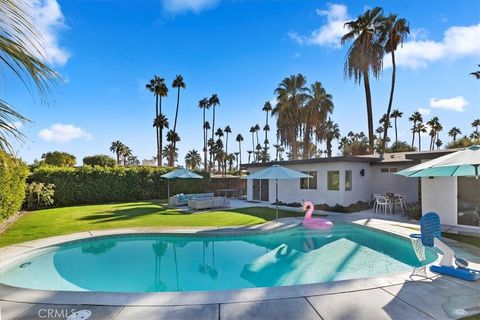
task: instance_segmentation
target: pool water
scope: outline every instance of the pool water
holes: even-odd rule
[[[0,282],[9,285],[27,288],[51,290],[129,292],[199,291],[282,286],[324,282],[375,276],[405,271],[434,261],[437,255],[428,248],[425,261],[419,262],[409,241],[366,228],[348,224],[336,224],[331,231],[307,230],[300,226],[284,231],[264,234],[233,236],[178,236],[143,234],[111,236],[72,242],[40,251],[0,271]]]

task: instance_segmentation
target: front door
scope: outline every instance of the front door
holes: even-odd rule
[[[261,182],[261,201],[269,201],[269,180],[267,179],[262,179]]]
[[[252,199],[255,201],[259,201],[260,199],[260,181],[262,181],[258,179],[254,179],[253,182],[253,195]]]
[[[480,179],[476,179],[475,177],[458,177],[458,193],[457,197],[458,213],[458,224],[461,225],[480,226]]]

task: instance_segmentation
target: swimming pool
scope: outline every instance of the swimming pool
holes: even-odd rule
[[[120,292],[156,292],[224,290],[259,287],[271,287],[315,283],[376,276],[405,271],[423,265],[417,258],[409,241],[370,229],[349,224],[337,224],[329,231],[306,230],[302,227],[295,227],[287,230],[269,233],[231,236],[210,235],[187,235],[141,234],[110,236],[72,242],[40,250],[0,270],[0,283],[23,288],[50,290]],[[436,254],[428,248],[424,265],[435,260]]]

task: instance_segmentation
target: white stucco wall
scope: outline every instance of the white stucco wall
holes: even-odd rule
[[[432,179],[428,178],[422,178],[421,184],[422,186],[422,213],[424,214],[431,211],[438,213],[442,224],[449,225],[457,225],[457,177],[436,177]]]
[[[401,176],[390,172],[386,173],[381,171],[382,168],[395,168],[399,171],[412,166],[411,164],[406,165],[404,164],[386,164],[370,166],[370,172],[369,176],[371,183],[371,193],[377,193],[384,194],[387,192],[406,195],[406,202],[413,202],[418,201],[419,189],[419,178],[410,178]]]

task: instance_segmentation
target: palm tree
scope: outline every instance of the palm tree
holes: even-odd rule
[[[216,150],[215,149],[215,140],[211,138],[209,138],[207,142],[208,150],[209,150],[210,158],[212,158]],[[213,165],[212,161],[214,160],[212,159],[209,164],[208,168],[211,169]]]
[[[177,120],[178,116],[179,105],[180,97],[180,90],[186,88],[186,85],[183,79],[183,76],[181,75],[177,75],[175,79],[173,81],[172,86],[173,88],[177,88],[177,99],[175,117],[174,122],[174,126],[173,131],[176,133]],[[176,141],[173,142],[174,147],[176,147]]]
[[[213,131],[215,127],[215,107],[218,105],[220,105],[220,101],[217,95],[218,94],[212,94],[208,101],[209,107],[211,107],[213,108],[213,112],[212,129],[212,134],[211,138],[214,139],[214,131]],[[212,155],[210,155],[210,161],[212,161]]]
[[[368,124],[369,153],[373,153],[374,149],[374,139],[373,116],[371,93],[369,79],[370,73],[377,79],[380,75],[382,69],[384,50],[378,36],[381,29],[384,18],[381,7],[375,7],[374,9],[368,10],[362,15],[355,20],[345,23],[345,27],[349,30],[346,34],[342,36],[341,43],[344,44],[348,41],[353,40],[352,44],[347,52],[344,70],[345,75],[349,78],[353,78],[355,82],[359,84],[363,77],[366,101]]]
[[[169,124],[168,120],[165,115],[161,114],[156,118],[154,119],[153,123],[153,127],[156,127],[159,133],[159,148],[158,150],[159,152],[157,156],[157,160],[158,166],[162,166],[163,153],[163,129],[165,128],[169,128]]]
[[[239,133],[236,137],[236,141],[238,142],[239,149],[238,153],[239,151],[239,158],[240,164],[242,163],[241,158],[242,154],[241,153],[241,142],[245,141],[244,140],[243,136]]]
[[[258,132],[260,131],[260,127],[259,124],[256,124],[254,127],[256,135],[257,142],[257,146],[259,143],[259,139]]]
[[[307,97],[305,105],[301,110],[301,114],[303,126],[303,153],[302,158],[306,160],[309,156],[313,130],[315,128],[316,137],[315,141],[323,141],[325,137],[325,125],[328,114],[333,112],[333,108],[332,95],[327,93],[320,82],[316,81],[311,87],[309,91],[310,93]]]
[[[421,113],[417,111],[410,116],[408,120],[414,123],[411,130],[413,134],[412,137],[412,147],[414,146],[415,134],[416,132],[417,134],[417,124],[423,122],[423,118]],[[419,150],[420,152],[420,149]]]
[[[229,153],[231,154],[227,154],[226,158],[226,162],[228,162],[229,168],[229,170],[227,171],[231,172],[232,170],[233,162],[235,161],[236,157],[237,156],[233,153]]]
[[[256,149],[255,148],[255,140],[254,135],[256,131],[255,126],[253,126],[251,127],[249,132],[252,133],[252,150]]]
[[[249,150],[247,151],[248,155],[248,163],[252,162],[251,161],[251,155],[253,151],[251,150]]]
[[[176,142],[178,142],[181,140],[180,137],[177,132],[173,131],[174,130],[169,130],[167,133],[167,141],[169,141],[172,146],[172,147],[173,150],[177,150],[176,146]],[[168,156],[168,166],[173,167],[175,159],[173,158],[173,154],[171,151],[170,156],[169,158]]]
[[[264,128],[265,134],[265,144],[264,148],[267,149],[268,133],[268,132],[270,129],[268,122],[268,118],[269,114],[272,110],[272,106],[270,102],[268,101],[266,102],[265,102],[263,107],[262,110],[263,111],[266,113],[266,120]]]
[[[471,124],[471,126],[475,128],[475,133],[477,133],[478,135],[480,124],[480,119],[475,119]]]
[[[146,86],[147,90],[148,90],[154,94],[156,102],[156,110],[155,119],[159,118],[162,114],[162,97],[166,97],[168,94],[168,88],[165,83],[165,79],[159,77],[155,75]],[[157,165],[162,166],[162,133],[159,126],[153,126],[156,128],[157,150]]]
[[[306,85],[306,78],[301,74],[297,74],[283,79],[275,90],[275,94],[277,95],[277,103],[271,114],[277,117],[277,135],[279,138],[281,144],[291,148],[290,154],[292,159],[298,159],[298,135],[301,124],[301,109],[308,97],[308,88]]]
[[[203,120],[202,124],[203,134],[203,158],[205,167],[205,171],[209,170],[208,169],[207,160],[207,131],[206,126],[207,122],[205,122],[205,110],[211,107],[208,103],[208,98],[203,98],[202,100],[198,101],[198,107],[203,110]]]
[[[478,71],[476,71],[469,74],[472,75],[477,79],[480,79],[480,70]],[[480,65],[477,66],[480,67]]]
[[[395,137],[395,143],[399,142],[398,141],[398,137],[397,122],[397,118],[401,118],[403,116],[403,112],[400,112],[397,108],[396,110],[393,110],[389,117],[394,119]],[[384,140],[386,137],[387,136],[384,136]]]
[[[453,138],[453,142],[457,141],[456,140],[457,135],[461,135],[462,134],[460,129],[456,127],[454,127],[448,131],[448,135]]]
[[[226,154],[228,155],[228,138],[230,133],[232,132],[230,126],[228,125],[224,128],[225,136],[226,136],[225,149]]]
[[[415,128],[415,132],[418,133],[418,150],[421,151],[421,134],[427,132],[427,128],[423,122],[418,122]]]
[[[172,161],[173,163],[177,161],[178,155],[178,149],[173,146],[173,144],[169,144],[163,148],[163,157],[169,161],[172,159],[173,159]]]
[[[236,169],[237,171],[240,170],[240,165],[239,158],[240,152],[234,152],[234,154],[236,162]]]
[[[193,150],[188,151],[185,157],[185,163],[187,168],[191,170],[196,170],[200,165],[202,161],[200,154],[197,150],[193,149]]]
[[[437,116],[434,117],[426,123],[430,128],[430,132],[429,134],[431,138],[430,143],[430,150],[433,150],[435,146],[435,142],[438,137],[438,133],[444,128],[441,125]]]
[[[206,142],[206,144],[204,148],[204,154],[205,166],[206,164],[205,170],[209,171],[208,170],[207,161],[208,141],[212,139],[208,138]],[[209,137],[208,136],[208,130],[212,129],[211,128],[210,125],[208,121],[207,120],[204,124],[205,138]]]
[[[435,144],[437,148],[438,151],[443,144],[443,142],[439,139],[437,138],[435,142]]]
[[[127,146],[125,144],[121,150],[121,155],[123,159],[123,165],[126,166],[127,166],[127,162],[128,158],[129,158],[133,156],[133,154],[132,150]]]
[[[381,124],[381,128],[377,128],[377,133],[381,133],[380,134],[378,138],[379,153],[384,153],[384,150],[388,137],[384,137],[385,128],[392,128],[390,118],[387,114],[383,114],[379,121],[379,124]],[[378,130],[381,129],[380,131]],[[382,135],[383,132],[383,137]]]
[[[120,155],[125,146],[121,141],[117,140],[113,142],[112,143],[110,147],[110,151],[116,154],[116,157],[117,165],[120,165]]]
[[[44,55],[45,41],[32,15],[32,11],[28,1],[0,1],[0,62],[5,69],[12,71],[13,75],[17,76],[20,80],[27,88],[31,93],[31,84],[38,92],[42,102],[47,102],[51,87],[58,84],[59,75],[44,63]],[[19,129],[20,128],[13,123],[18,122],[24,123],[30,121],[14,110],[14,107],[4,100],[0,99],[0,150],[2,150],[14,153],[15,151],[9,139],[24,141],[24,136]],[[5,74],[4,70],[1,74]]]
[[[391,117],[391,110],[393,102],[393,98],[395,85],[396,69],[395,52],[400,44],[401,46],[410,32],[408,20],[399,17],[395,14],[391,14],[385,18],[381,24],[380,37],[380,42],[384,44],[384,51],[391,54],[392,62],[392,74],[390,94],[387,110],[387,117]],[[382,152],[384,151],[386,139],[388,135],[388,128],[385,124],[384,129],[384,133],[382,143]],[[396,117],[395,119],[395,129],[396,127]],[[395,141],[397,142],[397,132]]]
[[[332,142],[334,139],[336,140],[340,139],[340,135],[341,136],[338,124],[335,123],[331,120],[329,118],[326,124],[326,139],[327,153],[327,157],[331,158],[332,156]]]

